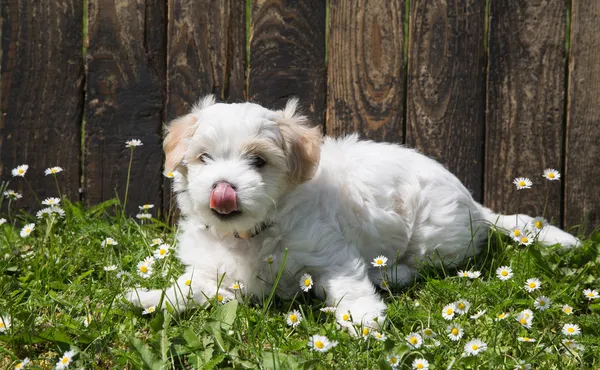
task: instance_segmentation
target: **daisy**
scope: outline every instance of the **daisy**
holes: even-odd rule
[[[598,291],[590,289],[587,289],[583,290],[583,292],[584,296],[585,295],[587,299],[591,301],[591,300],[598,299],[600,296],[598,292]]]
[[[515,365],[514,370],[529,370],[531,369],[531,365],[526,363],[522,360],[519,360]]]
[[[350,311],[346,311],[348,312],[343,313],[340,317],[343,322],[350,322],[351,320],[351,316]]]
[[[117,270],[117,266],[115,265],[111,265],[103,267],[103,270],[109,272],[109,271],[113,271]]]
[[[152,218],[152,214],[148,213],[138,213],[140,214],[136,214],[136,218],[139,219],[150,219]]]
[[[518,177],[513,180],[513,184],[516,186],[517,190],[526,189],[527,189],[531,188],[532,184],[531,180],[527,178],[523,177]]]
[[[382,255],[381,255],[377,257],[372,261],[372,265],[375,267],[385,267],[388,260],[388,258]]]
[[[461,339],[464,333],[463,329],[461,327],[458,323],[455,323],[448,326],[447,325],[448,338],[452,340],[453,341],[457,341]]]
[[[334,313],[336,312],[336,308],[334,307],[324,307],[319,309],[321,310],[319,311],[326,313]]]
[[[481,275],[481,271],[472,271],[474,272],[469,271],[468,273],[468,277],[471,279],[475,279],[480,277]]]
[[[87,328],[92,320],[93,318],[91,314],[88,314],[83,320],[83,326]]]
[[[163,259],[169,255],[170,247],[170,245],[168,244],[162,244],[155,250],[153,254],[155,258],[159,259]]]
[[[552,181],[557,180],[559,180],[561,175],[560,174],[557,170],[550,168],[546,168],[548,169],[545,169],[542,176],[548,180]]]
[[[163,244],[163,240],[160,238],[154,238],[156,239],[152,239],[150,246],[154,246]]]
[[[142,315],[146,315],[154,313],[156,311],[156,307],[155,306],[151,306],[147,308],[142,312]]]
[[[532,316],[528,317],[527,317],[522,313],[521,313],[514,319],[517,321],[524,327],[531,330],[533,317]]]
[[[145,210],[146,211],[152,208],[154,208],[154,205],[152,204],[145,204],[141,206],[139,206],[140,211],[141,210]]]
[[[276,259],[275,255],[274,254],[270,254],[266,256],[265,256],[263,260],[263,261],[269,263],[267,264],[272,264]]]
[[[481,310],[476,313],[470,316],[471,319],[475,319],[474,320],[479,318],[484,315],[487,311],[488,310]]]
[[[184,285],[189,287],[190,286],[191,286],[192,281],[191,279],[187,279],[184,283]]]
[[[385,334],[377,331],[374,331],[372,334],[375,339],[379,341],[385,341],[387,338]]]
[[[405,338],[408,343],[412,348],[416,349],[420,348],[423,342],[423,340],[420,334],[416,333],[413,332],[406,337]]]
[[[388,364],[393,368],[391,369],[395,369],[400,365],[399,358],[396,354],[391,354],[387,356],[387,360]]]
[[[222,304],[229,302],[230,300],[229,298],[219,294],[219,295],[216,296],[216,299],[218,303],[224,303]]]
[[[467,355],[474,356],[478,355],[478,354],[487,350],[487,344],[484,342],[478,339],[474,339],[465,344],[464,350]]]
[[[517,225],[511,229],[511,234],[510,234],[513,239],[518,241],[519,237],[525,233],[523,228],[522,227]]]
[[[331,348],[335,347],[336,344],[337,346],[337,342],[331,342],[327,337],[319,335],[313,335],[313,336],[309,338],[308,347],[312,348],[312,350],[320,352],[326,352]]]
[[[536,342],[536,339],[527,337],[518,337],[517,340],[521,342]]]
[[[496,270],[496,274],[499,279],[503,281],[509,280],[513,277],[513,273],[512,269],[508,266],[501,266]]]
[[[4,218],[0,218],[0,225],[1,225],[7,222],[8,221]]]
[[[524,287],[526,291],[531,293],[532,292],[539,289],[541,287],[541,283],[539,279],[535,278],[531,278],[527,280],[526,279],[525,285]]]
[[[514,239],[522,245],[524,246],[528,246],[532,244],[533,243],[533,239],[530,234],[524,233],[526,234],[522,234],[518,239]]]
[[[118,242],[112,238],[111,237],[107,237],[101,244],[101,246],[104,247],[108,245],[118,245]]]
[[[55,206],[52,206],[44,208],[36,213],[36,217],[41,220],[45,215],[52,216],[56,214],[60,218],[64,217],[65,213],[65,212],[62,208]]]
[[[426,328],[422,330],[422,332],[423,338],[427,339],[434,338],[438,335],[430,328]]]
[[[467,301],[463,299],[460,300],[454,303],[454,304],[456,308],[456,312],[459,314],[464,314],[468,312],[470,308],[471,304]]]
[[[312,288],[313,284],[313,280],[311,275],[306,273],[302,275],[299,282],[302,291],[307,292]]]
[[[131,140],[124,142],[126,143],[126,147],[128,147],[132,149],[138,146],[142,146],[144,144],[138,139],[131,139]]]
[[[469,277],[469,271],[467,271],[459,270],[457,274],[459,278],[460,277]]]
[[[412,363],[412,369],[420,369],[418,370],[425,369],[429,369],[429,364],[427,360],[422,358],[416,358]]]
[[[542,311],[543,311],[549,308],[550,306],[551,301],[548,297],[544,296],[539,296],[534,302],[534,307],[539,310]]]
[[[302,316],[299,310],[293,310],[286,315],[286,320],[288,325],[293,327],[294,328],[298,326],[301,322],[302,320]]]
[[[453,304],[446,305],[442,310],[442,315],[444,319],[448,320],[452,320],[456,312],[456,306],[452,303]]]
[[[566,338],[568,339],[562,339],[562,343],[569,351],[583,350],[584,347],[576,342],[575,340]]]
[[[7,190],[2,194],[11,200],[17,200],[22,198],[22,196],[21,194],[16,192],[13,190]]]
[[[509,317],[510,317],[510,313],[503,313],[505,312],[501,313],[496,317],[495,321],[498,321],[503,320]]]
[[[28,165],[24,164],[25,165],[21,165],[13,169],[12,170],[12,176],[15,177],[24,177],[29,167]]]
[[[31,223],[32,224],[28,224],[23,227],[20,232],[20,236],[24,238],[25,237],[29,236],[31,233],[35,228],[35,224]]]
[[[29,358],[25,358],[22,362],[17,363],[15,366],[15,370],[20,370],[25,368],[31,362]]]
[[[533,319],[534,314],[532,313],[534,312],[529,309],[526,309],[521,312],[522,316],[528,319]]]
[[[563,305],[562,308],[562,310],[565,314],[570,315],[573,313],[573,307],[572,307],[568,305]]]
[[[582,332],[581,331],[578,325],[574,324],[565,324],[562,329],[563,334],[569,336],[573,336],[578,335]]]
[[[542,217],[535,217],[531,222],[532,229],[538,232],[548,225],[548,221]]]
[[[145,258],[144,258],[143,262],[148,265],[151,266],[153,265],[155,261],[154,257],[150,256],[149,256]]]
[[[11,326],[11,320],[10,316],[1,316],[0,314],[0,333],[5,333]]]
[[[370,328],[366,327],[363,327],[362,330],[362,336],[365,340],[368,339],[369,336],[371,331]]]
[[[140,261],[137,266],[137,270],[139,275],[143,278],[149,278],[152,273],[152,265],[147,263],[144,262],[146,261]]]
[[[169,172],[164,175],[164,176],[171,179],[175,177],[175,172]]]
[[[56,369],[63,369],[68,368],[69,364],[71,363],[74,356],[75,356],[75,352],[74,350],[70,350],[66,352],[65,352],[56,365]]]
[[[231,289],[236,290],[242,290],[244,287],[243,283],[239,282],[241,281],[237,281],[232,284]]]
[[[59,205],[60,203],[60,199],[55,197],[49,197],[51,198],[47,198],[43,201],[42,202],[43,205],[54,206]]]
[[[46,176],[50,175],[54,175],[58,173],[63,171],[64,170],[60,167],[50,167],[52,168],[48,168],[45,170],[45,174]]]

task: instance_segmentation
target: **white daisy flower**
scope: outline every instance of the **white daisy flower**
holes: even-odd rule
[[[155,260],[155,258],[151,256],[147,256],[149,257],[144,258],[143,263],[148,264],[146,265],[152,266],[154,264]]]
[[[496,318],[495,317],[495,321],[500,321],[505,319],[509,317],[510,317],[510,313],[503,313],[505,312],[498,314]]]
[[[23,227],[20,232],[20,236],[24,238],[25,237],[29,236],[35,228],[35,224],[31,223],[32,224],[28,224]]]
[[[350,311],[349,311],[342,313],[340,316],[341,321],[346,322],[351,322],[352,319]]]
[[[461,300],[454,302],[454,304],[456,308],[456,312],[459,314],[464,314],[468,312],[470,308],[471,304],[466,300],[462,299]]]
[[[511,229],[511,233],[510,235],[514,240],[518,241],[520,237],[526,233],[523,227],[522,227],[518,225],[516,226],[515,226]]]
[[[475,279],[480,277],[481,275],[481,271],[469,271],[468,273],[468,277],[471,279]]]
[[[275,255],[274,254],[270,254],[266,256],[265,256],[263,260],[263,261],[269,263],[267,264],[272,264],[276,259]]]
[[[442,314],[443,318],[447,320],[451,320],[453,319],[455,314],[456,314],[456,306],[453,304],[455,303],[453,303],[446,305],[442,310]]]
[[[313,335],[313,336],[309,338],[308,347],[315,351],[322,352],[326,352],[331,348],[335,347],[336,344],[337,346],[337,342],[331,342],[327,337],[320,335]]]
[[[150,219],[152,218],[152,214],[148,213],[138,213],[137,215],[136,213],[136,218],[139,219]]]
[[[324,307],[319,309],[321,310],[319,311],[326,313],[335,313],[336,311],[336,307]]]
[[[592,300],[598,299],[600,296],[598,292],[598,291],[591,289],[586,289],[582,291],[584,292],[583,293],[587,299],[591,301]]]
[[[140,261],[137,266],[137,270],[139,275],[143,278],[148,278],[151,276],[152,272],[152,265],[144,262],[145,261]]]
[[[479,318],[484,315],[487,311],[487,310],[483,309],[485,310],[481,310],[474,314],[470,316],[471,319],[475,319],[474,320]]]
[[[517,340],[521,342],[536,342],[536,339],[528,337],[518,337]]]
[[[513,273],[512,269],[508,266],[501,266],[496,270],[496,274],[499,279],[503,281],[509,280],[513,277]]]
[[[562,310],[565,314],[570,315],[573,313],[573,307],[569,306],[571,305],[564,305],[562,306]]]
[[[43,205],[52,206],[56,206],[60,204],[60,198],[52,197],[48,197],[50,198],[47,198],[43,201],[42,202]]]
[[[15,370],[21,370],[23,369],[31,363],[30,359],[26,357],[23,361],[16,364],[15,366]]]
[[[422,330],[422,334],[423,338],[427,339],[434,338],[438,335],[430,328],[426,328]]]
[[[391,368],[396,370],[400,363],[400,361],[399,357],[395,354],[391,354],[387,356],[387,361]]]
[[[311,275],[306,273],[301,276],[299,283],[302,291],[307,292],[312,288],[313,284],[313,280]]]
[[[461,339],[464,333],[463,329],[461,327],[458,323],[454,323],[447,326],[448,338],[452,340],[453,341],[457,341]]]
[[[412,348],[417,349],[421,347],[423,342],[423,340],[420,334],[414,332],[405,337],[405,338],[408,343]]]
[[[92,315],[90,314],[88,314],[83,320],[83,326],[87,328],[93,319]]]
[[[117,266],[115,265],[107,265],[109,266],[105,266],[104,265],[103,270],[108,272],[110,271],[114,271],[117,270]]]
[[[12,169],[12,176],[15,177],[24,177],[29,167],[28,165],[24,164]]]
[[[371,331],[372,330],[368,327],[364,326],[362,329],[362,336],[365,340],[369,338]]]
[[[479,339],[474,339],[465,344],[464,351],[467,355],[471,356],[475,356],[482,352],[483,352],[487,350],[487,344]]]
[[[217,302],[223,304],[229,302],[230,300],[229,298],[224,296],[220,294],[219,293],[216,297]]]
[[[513,184],[516,186],[517,190],[526,189],[530,189],[532,185],[532,184],[531,180],[525,177],[518,177],[513,180]]]
[[[146,315],[154,313],[156,311],[156,307],[154,306],[150,306],[143,310],[142,315]]]
[[[541,231],[543,229],[548,225],[548,221],[542,217],[537,217],[533,219],[532,219],[531,223],[530,223],[533,230],[537,232]]]
[[[156,239],[152,239],[150,246],[154,246],[163,244],[163,240],[160,238],[154,238]]]
[[[563,334],[569,336],[573,336],[578,335],[582,332],[581,331],[578,325],[574,324],[565,324],[562,329]]]
[[[161,244],[154,252],[153,254],[155,258],[159,259],[163,259],[169,255],[170,249],[170,245],[168,244]]]
[[[429,364],[427,360],[423,358],[416,358],[412,363],[412,369],[425,370],[429,369]]]
[[[232,284],[231,289],[234,290],[240,290],[244,289],[244,284],[239,281],[236,281]]]
[[[0,225],[1,225],[7,222],[8,221],[4,218],[0,218]]]
[[[107,237],[101,244],[101,246],[104,247],[110,245],[118,245],[118,242],[112,238],[111,237]]]
[[[523,311],[516,316],[515,319],[518,322],[524,327],[528,329],[531,329],[532,325],[533,315],[528,314],[527,312]]]
[[[541,297],[536,298],[534,302],[534,307],[539,310],[542,311],[543,311],[549,308],[550,306],[551,301],[548,297],[544,296],[539,296]]]
[[[522,234],[518,239],[514,239],[522,245],[524,246],[528,246],[532,244],[534,239],[529,233],[524,233],[526,234]]]
[[[287,314],[286,317],[286,321],[288,325],[294,327],[292,328],[296,328],[301,322],[302,320],[302,316],[299,310],[293,310]]]
[[[175,177],[175,173],[174,171],[172,172],[168,172],[163,175],[166,177],[172,179]]]
[[[0,333],[5,333],[11,326],[11,317],[7,315],[0,315]]]
[[[64,170],[60,167],[56,166],[56,167],[47,168],[45,171],[45,176],[52,175],[54,175],[58,173],[63,171]]]
[[[138,146],[142,146],[144,144],[138,139],[132,139],[125,142],[126,143],[126,147],[132,148],[132,149]]]
[[[552,181],[559,180],[561,176],[559,172],[559,171],[556,170],[551,168],[546,168],[548,169],[545,169],[542,176],[548,180]]]
[[[529,370],[531,369],[531,365],[526,363],[522,360],[519,360],[515,365],[514,370]]]
[[[521,313],[525,318],[529,319],[534,317],[534,313],[530,309],[526,309],[521,312]]]
[[[378,256],[372,261],[372,265],[375,267],[382,267],[386,266],[388,259],[388,258],[382,255],[379,256]]]
[[[18,193],[13,190],[7,190],[2,194],[11,200],[17,200],[22,198],[22,194]]]
[[[525,285],[524,287],[526,291],[531,293],[532,292],[541,288],[541,283],[539,279],[535,278],[531,278],[527,280],[526,279]]]
[[[145,204],[141,206],[138,206],[140,210],[144,210],[146,211],[150,209],[154,208],[154,204]]]
[[[65,212],[62,208],[55,206],[52,206],[44,208],[36,213],[36,218],[41,219],[46,215],[50,216],[57,215],[58,215],[59,218],[63,218],[65,216]]]
[[[373,331],[372,334],[372,335],[376,340],[381,341],[385,341],[387,338],[385,334],[377,331]]]
[[[63,369],[68,368],[68,367],[76,353],[75,352],[74,350],[70,350],[66,352],[65,352],[56,365],[57,370],[58,369]]]
[[[584,347],[576,342],[575,340],[568,338],[562,340],[562,343],[568,350],[572,351],[583,350]]]
[[[470,272],[468,271],[460,270],[457,272],[457,276],[460,277],[466,277],[468,278],[470,274]]]

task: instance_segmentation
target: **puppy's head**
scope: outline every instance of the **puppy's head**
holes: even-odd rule
[[[201,100],[188,115],[179,118],[168,124],[164,147],[166,156],[165,171],[170,173],[176,169],[183,175],[176,179],[175,189],[178,194],[178,202],[183,214],[213,228],[220,233],[252,231],[273,216],[278,200],[295,186],[312,179],[318,164],[322,137],[318,128],[309,128],[306,117],[296,114],[297,100],[290,100],[284,110],[272,111],[252,103],[230,104],[215,103],[214,97],[210,96]]]

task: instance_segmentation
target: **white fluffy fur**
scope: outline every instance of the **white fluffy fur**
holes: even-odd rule
[[[229,298],[236,298],[231,286],[236,281],[244,282],[245,292],[259,299],[267,295],[287,248],[287,258],[277,292],[281,297],[291,297],[300,291],[299,280],[303,273],[310,273],[314,280],[313,292],[330,305],[337,305],[339,316],[350,310],[354,322],[371,325],[381,323],[385,316],[385,305],[376,292],[374,284],[380,283],[380,271],[369,263],[378,255],[387,256],[393,266],[390,275],[395,283],[408,284],[414,281],[416,272],[423,263],[456,265],[477,253],[487,237],[490,225],[494,224],[506,231],[515,225],[517,217],[498,215],[474,201],[468,191],[455,176],[437,162],[413,150],[394,144],[359,141],[356,134],[340,139],[325,138],[320,148],[320,161],[312,179],[299,185],[289,182],[289,161],[282,124],[303,125],[306,118],[296,115],[296,101],[292,100],[283,111],[272,111],[252,103],[216,104],[211,96],[201,101],[192,111],[194,128],[192,136],[183,140],[186,159],[180,168],[183,175],[176,177],[174,186],[182,216],[178,238],[178,256],[188,268],[173,286],[164,292],[166,301],[183,310],[189,297],[200,303],[216,294],[219,280],[225,275],[218,293]],[[238,201],[242,208],[242,216],[229,221],[221,221],[211,213],[208,204],[213,182],[227,180],[237,187]],[[268,165],[257,170],[240,149],[251,140],[262,140],[272,148],[264,157]],[[544,244],[577,245],[577,239],[555,227],[548,227],[540,237]],[[139,291],[129,293],[129,300],[146,307],[157,304],[164,291]],[[264,221],[273,223],[270,228],[250,239],[237,239],[230,234],[235,231],[252,230]],[[215,159],[203,165],[195,158],[204,151]],[[263,259],[271,253],[277,257],[272,269]],[[518,215],[522,224],[530,220],[530,216]],[[183,284],[188,279],[192,280],[191,287]]]

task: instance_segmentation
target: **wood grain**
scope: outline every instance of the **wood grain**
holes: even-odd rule
[[[486,150],[484,189],[484,202],[496,212],[511,213],[517,211],[535,216],[543,214],[546,194],[550,193],[545,217],[561,224],[561,185],[543,179],[541,175],[546,167],[561,168],[562,157],[565,69],[565,38],[567,3],[563,1],[545,0],[527,1],[490,1],[490,22],[487,91],[487,111]],[[529,177],[533,182],[533,189],[517,191],[511,181],[518,176]]]
[[[404,88],[405,76],[403,64],[404,52],[404,38],[405,0],[379,0],[375,1],[355,0],[330,0],[330,27],[328,51],[327,108],[327,134],[336,136],[358,131],[362,137],[384,141],[403,142]]]
[[[60,166],[65,170],[57,176],[62,192],[73,201],[78,201],[81,151],[80,139],[83,105],[83,80],[84,74],[82,54],[82,24],[83,10],[81,2],[58,0],[48,2],[44,1],[16,0],[2,3],[0,8],[1,32],[0,120],[0,178],[5,181],[12,178],[11,169],[22,164],[29,164],[29,170],[25,175],[40,198],[58,195],[53,178],[44,176],[44,170],[49,167]],[[21,178],[16,178],[11,181],[9,188],[24,191],[24,197],[19,204],[33,206],[36,201]]]
[[[250,33],[250,72],[248,84],[248,99],[268,107],[278,109],[284,107],[288,99],[295,96],[299,98],[302,109],[314,125],[322,125],[324,121],[325,107],[325,78],[326,74],[325,53],[325,34],[326,2],[322,0],[253,0]]]
[[[581,231],[589,233],[600,226],[600,172],[597,167],[600,160],[600,3],[574,0],[572,4],[571,35],[569,61],[568,105],[567,114],[565,168],[565,226],[570,227],[578,225],[584,226]]]
[[[139,205],[146,203],[161,205],[162,178],[161,173],[162,161],[161,138],[165,84],[166,35],[165,0],[89,0],[88,15],[88,26],[89,44],[87,51],[87,90],[85,110],[86,121],[85,130],[85,182],[88,202],[92,204],[115,197],[115,189],[122,201],[124,197],[130,152],[124,141],[134,138],[141,140],[144,145],[135,149],[128,202],[128,211],[133,214]]]
[[[481,200],[483,169],[483,140],[485,116],[485,53],[484,49],[485,19],[485,2],[478,0],[435,0],[412,2],[410,12],[409,56],[408,60],[406,144],[441,162],[465,184],[476,200]]]

